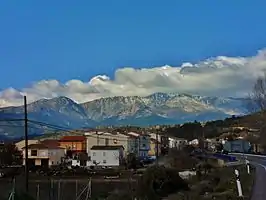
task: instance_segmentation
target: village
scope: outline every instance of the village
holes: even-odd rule
[[[108,131],[108,129],[97,129],[73,134],[68,133],[66,136],[59,136],[53,137],[32,139],[28,140],[28,165],[30,170],[38,168],[48,168],[54,166],[63,164],[63,163],[73,167],[87,167],[91,169],[96,168],[115,168],[125,166],[128,160],[129,155],[134,157],[142,163],[152,163],[168,154],[169,149],[176,149],[180,150],[189,145],[202,148],[207,149],[211,152],[216,152],[219,145],[222,145],[224,152],[243,152],[248,153],[255,152],[259,152],[259,147],[244,139],[250,133],[255,130],[251,129],[246,129],[243,131],[245,135],[241,134],[233,139],[231,138],[230,132],[224,134],[217,138],[196,138],[190,141],[186,139],[169,136],[165,133],[157,131],[153,132],[140,130],[138,131]],[[22,152],[23,158],[23,166],[25,163],[25,139],[14,143],[18,150]],[[244,128],[238,127],[239,133]]]
[[[239,170],[242,178],[246,179],[244,187],[248,192],[254,176],[254,169],[251,170],[252,176],[245,170],[246,162],[244,156],[235,156],[235,153],[253,155],[265,153],[264,146],[260,139],[260,128],[243,123],[244,119],[233,117],[224,120],[204,123],[195,122],[178,125],[159,125],[142,128],[133,126],[101,127],[72,130],[57,128],[50,132],[37,136],[36,135],[2,143],[0,147],[0,161],[1,165],[0,174],[0,191],[6,191],[0,194],[0,198],[7,199],[15,189],[17,195],[26,191],[35,199],[41,200],[54,199],[63,200],[86,199],[108,199],[112,197],[117,200],[125,199],[124,194],[130,199],[141,196],[145,199],[147,195],[153,195],[155,188],[144,188],[155,180],[163,179],[169,183],[164,194],[155,194],[166,198],[169,194],[180,195],[175,192],[180,190],[183,195],[203,198],[206,195],[218,197],[222,191],[228,192],[229,197],[236,197],[237,193],[233,189],[234,185],[224,184],[233,177],[225,174],[233,174],[235,169]],[[211,184],[217,184],[216,189]],[[212,183],[215,178],[218,182]],[[205,186],[207,179],[209,185]],[[172,192],[167,191],[171,188]],[[199,188],[195,190],[194,186]],[[186,192],[188,188],[190,192]]]
[[[244,127],[232,127],[229,129],[223,129],[223,133],[217,137],[213,137],[208,138],[199,133],[197,137],[193,139],[175,137],[167,132],[167,129],[157,126],[149,129],[133,128],[101,128],[86,130],[69,131],[52,134],[43,135],[42,137],[31,138],[27,140],[27,148],[25,139],[11,143],[21,155],[20,159],[17,163],[20,170],[16,175],[6,173],[2,160],[1,161],[2,167],[0,175],[1,175],[2,187],[9,187],[6,191],[10,191],[12,184],[8,180],[15,176],[16,178],[16,185],[24,185],[23,181],[25,176],[23,167],[28,157],[28,164],[30,191],[33,196],[40,196],[40,199],[47,199],[51,192],[56,191],[60,193],[61,199],[75,199],[86,188],[86,191],[92,193],[97,196],[101,194],[109,194],[118,188],[125,190],[129,187],[137,187],[138,183],[140,177],[152,168],[161,166],[177,170],[180,177],[185,180],[190,180],[198,174],[199,165],[204,166],[199,170],[204,172],[205,167],[209,165],[217,167],[236,165],[240,164],[238,160],[226,154],[233,153],[258,153],[261,147],[248,141],[250,135],[255,137],[257,130]],[[62,187],[66,187],[70,189],[64,192]],[[74,188],[76,188],[74,193],[69,192]],[[12,167],[11,163],[6,168]],[[28,152],[26,156],[26,148]]]
[[[131,154],[142,161],[154,161],[159,156],[166,154],[168,148],[176,148],[180,149],[188,143],[187,139],[169,137],[154,133],[148,133],[142,132],[138,133],[134,132],[122,133],[112,133],[102,130],[93,130],[95,131],[84,132],[84,134],[62,136],[60,139],[36,139],[28,140],[28,156],[29,168],[40,167],[47,168],[51,166],[62,164],[62,162],[66,162],[71,163],[71,166],[98,167],[119,167],[125,163],[127,155]],[[21,140],[15,144],[18,149],[23,152],[23,159],[25,164],[25,140]]]

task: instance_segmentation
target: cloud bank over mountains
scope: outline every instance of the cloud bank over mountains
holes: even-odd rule
[[[194,94],[208,96],[245,96],[250,92],[253,84],[257,77],[263,74],[263,71],[266,70],[266,49],[258,51],[255,56],[249,57],[233,57],[219,56],[195,63],[184,63],[180,66],[164,66],[160,67],[136,69],[132,68],[125,68],[117,69],[113,80],[105,75],[99,75],[92,78],[87,82],[83,82],[79,80],[70,80],[64,84],[56,80],[42,80],[33,84],[31,87],[18,90],[13,88],[9,88],[0,92],[0,107],[23,105],[23,95],[27,95],[28,101],[31,102],[44,98],[52,98],[60,96],[66,96],[80,103],[89,101],[103,97],[118,96],[145,96],[157,92],[174,92]]]

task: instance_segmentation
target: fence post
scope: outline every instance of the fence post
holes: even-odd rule
[[[247,173],[250,174],[250,163],[247,159],[246,161],[247,169]]]
[[[238,194],[239,197],[243,197],[243,194],[241,185],[239,171],[236,169],[235,168],[236,182],[237,186]]]

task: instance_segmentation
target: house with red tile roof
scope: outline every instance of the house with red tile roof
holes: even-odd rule
[[[28,145],[28,160],[29,168],[39,167],[46,168],[55,165],[59,165],[64,157],[65,155],[65,149],[55,145],[46,143],[47,144],[41,143],[35,143],[37,144],[32,144]],[[23,149],[23,165],[25,165],[25,146]]]
[[[59,146],[68,150],[72,151],[73,153],[86,152],[86,137],[84,136],[63,136],[59,141]]]

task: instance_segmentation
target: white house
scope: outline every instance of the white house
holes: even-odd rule
[[[192,145],[198,145],[199,144],[199,140],[197,139],[196,139],[189,141],[189,143],[187,144]]]
[[[22,140],[16,143],[15,144],[15,145],[19,151],[22,151],[25,146],[25,140]],[[39,142],[38,140],[28,140],[28,145],[40,143]]]
[[[91,132],[87,132],[83,135],[85,135],[87,139],[86,145],[87,147],[87,152],[88,156],[91,156],[91,149],[92,147],[97,145],[98,146],[117,146],[119,145],[124,147],[126,152],[128,148],[128,136],[125,136],[127,135],[117,133],[115,134],[102,131],[89,131]]]
[[[153,139],[157,140],[157,134],[155,133],[149,133],[151,139]],[[158,141],[161,142],[162,142],[162,137],[159,133],[158,135]]]
[[[43,167],[49,167],[51,166],[60,164],[62,159],[65,155],[65,149],[61,148],[62,147],[52,146],[47,145],[40,143],[36,143],[38,144],[32,144],[28,146],[28,158],[29,168],[38,166]],[[23,148],[23,165],[25,165],[25,148]]]
[[[169,148],[181,148],[185,145],[187,144],[187,140],[182,138],[170,137],[169,138]]]
[[[89,166],[107,166],[111,167],[120,166],[124,158],[124,147],[120,145],[116,145],[118,146],[93,146],[91,149],[91,160],[86,164]]]

